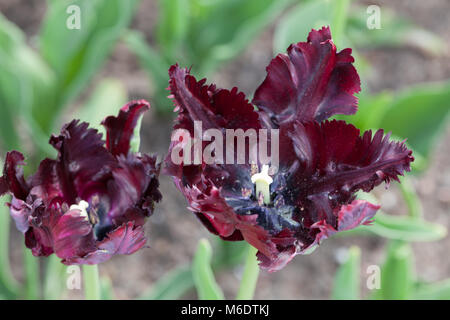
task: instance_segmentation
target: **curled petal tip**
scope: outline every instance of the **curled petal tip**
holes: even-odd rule
[[[108,116],[102,123],[106,130],[107,135],[106,140],[106,147],[113,155],[128,154],[130,147],[130,143],[134,133],[135,128],[138,124],[138,122],[146,111],[150,109],[150,103],[145,100],[134,100],[122,107],[118,115],[119,116]]]

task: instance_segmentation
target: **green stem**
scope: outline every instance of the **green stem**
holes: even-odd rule
[[[6,208],[7,197],[1,197],[0,200],[0,287],[5,290],[6,295],[10,298],[16,298],[19,291],[19,285],[16,280],[12,274],[10,266],[9,253],[9,242],[10,220],[9,211],[7,207]],[[1,159],[0,161],[0,167],[1,165]]]
[[[258,263],[256,257],[257,249],[252,246],[249,246],[246,260],[243,274],[240,286],[238,293],[236,297],[237,300],[249,300],[253,299],[256,286],[259,274],[259,268]]]
[[[40,272],[39,263],[39,259],[33,256],[30,250],[24,246],[23,248],[24,258],[25,277],[26,281],[25,288],[25,292],[24,294],[26,299],[32,300],[39,299],[39,276]]]
[[[407,206],[409,215],[416,218],[422,217],[423,211],[422,205],[416,191],[413,186],[411,181],[408,176],[400,177],[400,182],[399,186]]]
[[[348,11],[350,4],[350,0],[332,0],[336,2],[335,3],[334,12],[331,24],[333,35],[333,42],[337,44],[337,46],[343,46],[342,42],[343,40],[347,19]]]
[[[100,300],[101,291],[100,287],[99,272],[97,265],[83,265],[83,274],[84,282],[85,300]]]
[[[62,264],[59,258],[55,255],[51,255],[48,259],[46,267],[44,286],[43,291],[44,299],[49,300],[54,300],[61,299],[64,289],[64,276],[66,273],[66,265]]]
[[[201,239],[198,244],[197,250],[194,256],[192,267],[192,274],[195,286],[196,287],[199,300],[224,300],[224,295],[220,287],[217,283],[215,278],[214,273],[211,267],[212,249],[210,243],[205,239]]]

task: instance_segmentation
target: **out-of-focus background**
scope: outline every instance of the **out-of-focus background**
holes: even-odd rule
[[[167,99],[167,67],[176,62],[192,68],[194,75],[227,88],[237,86],[250,98],[265,76],[265,68],[275,54],[283,52],[291,42],[306,41],[308,30],[330,24],[338,50],[352,46],[362,81],[361,108],[356,117],[344,117],[362,129],[384,127],[400,139],[407,138],[417,157],[416,166],[401,190],[394,182],[387,191],[382,186],[373,191],[386,215],[399,216],[400,220],[379,220],[375,234],[351,234],[327,240],[311,255],[297,257],[281,271],[272,274],[261,272],[255,299],[327,299],[338,296],[334,288],[349,259],[349,246],[358,247],[356,281],[361,297],[373,297],[375,292],[366,286],[368,266],[397,263],[408,272],[411,282],[404,291],[385,294],[384,298],[413,298],[417,287],[449,294],[450,290],[445,284],[450,275],[450,240],[443,227],[450,228],[450,156],[448,115],[450,108],[450,2],[446,0],[347,1],[247,0],[88,0],[84,1],[0,0],[0,159],[8,149],[17,149],[29,155],[30,173],[42,157],[53,152],[47,144],[50,133],[57,132],[64,123],[77,116],[96,125],[107,115],[115,113],[128,99],[148,99],[154,108],[143,118],[141,151],[163,155],[167,153],[173,117],[171,100]],[[186,208],[186,202],[168,177],[160,176],[163,198],[147,224],[150,247],[130,256],[118,256],[99,266],[105,288],[112,288],[114,298],[125,299],[163,295],[158,289],[173,276],[186,286],[176,287],[168,297],[195,298],[196,294],[187,278],[176,272],[190,265],[199,239],[206,237],[213,243],[215,275],[227,298],[232,298],[237,290],[242,272],[241,243],[225,245],[213,237]],[[65,289],[66,272],[55,263],[41,258],[39,279],[43,279],[37,295],[49,298],[79,298],[82,291]],[[23,264],[23,236],[11,225],[9,260],[14,277],[20,283],[33,278]],[[80,6],[81,29],[68,29],[67,20],[75,11],[67,11],[72,4]],[[394,274],[381,280],[387,287],[406,274]],[[425,287],[434,282],[441,287]]]

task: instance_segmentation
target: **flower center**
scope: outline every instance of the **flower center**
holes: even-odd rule
[[[92,202],[94,203],[90,204],[85,200],[81,200],[78,204],[71,205],[69,209],[70,210],[79,210],[80,212],[80,216],[82,216],[83,217],[93,225],[97,225],[100,221],[98,214],[98,205],[97,201],[98,197],[93,197]]]
[[[252,183],[255,184],[256,190],[256,195],[258,199],[262,196],[262,202],[267,205],[270,204],[271,199],[270,198],[270,185],[273,181],[272,177],[270,177],[268,173],[269,167],[268,165],[263,165],[261,171],[261,172],[254,174],[251,178]]]
[[[89,220],[89,216],[87,210],[89,207],[89,203],[83,200],[81,200],[78,204],[74,204],[70,206],[69,210],[75,210],[75,209],[80,211],[80,215],[84,217],[87,220]]]
[[[112,222],[107,216],[108,211],[104,204],[100,200],[99,195],[95,195],[91,197],[89,202],[82,200],[77,204],[74,204],[70,206],[69,210],[79,210],[82,217],[91,224],[93,228],[94,234],[97,240],[102,240],[112,228]]]

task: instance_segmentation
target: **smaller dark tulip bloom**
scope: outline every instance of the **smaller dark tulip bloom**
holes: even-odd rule
[[[46,159],[42,161],[36,173],[25,180],[23,174],[24,156],[18,151],[9,152],[6,157],[3,174],[0,180],[0,194],[11,193],[10,211],[18,229],[25,235],[25,243],[35,256],[48,256],[54,252],[66,264],[96,264],[106,261],[116,254],[132,254],[147,244],[143,228],[146,218],[152,214],[155,203],[161,200],[158,178],[160,167],[154,156],[131,152],[130,147],[135,127],[139,119],[150,106],[148,102],[140,100],[130,102],[121,109],[117,117],[107,117],[102,123],[107,132],[106,143],[98,131],[88,127],[87,123],[74,120],[64,126],[59,136],[51,136],[50,143],[58,152],[57,159]]]
[[[245,240],[259,250],[257,254],[261,267],[273,272],[282,268],[296,255],[309,253],[323,240],[336,233],[370,223],[379,206],[355,198],[358,190],[368,192],[383,182],[388,183],[409,170],[414,158],[403,142],[394,142],[381,130],[364,132],[361,136],[359,130],[346,122],[326,119],[336,114],[354,114],[357,109],[357,98],[353,95],[360,91],[360,80],[349,48],[338,52],[332,41],[329,27],[310,31],[307,41],[291,45],[285,54],[280,54],[272,60],[267,69],[267,76],[255,93],[251,104],[237,88],[229,90],[206,84],[206,79],[198,81],[187,70],[175,65],[171,67],[169,87],[178,115],[174,129],[184,129],[193,136],[195,121],[201,121],[204,130],[219,129],[225,142],[226,129],[279,129],[279,166],[275,173],[269,173],[260,158],[257,164],[227,164],[223,162],[194,164],[188,163],[174,164],[170,154],[180,142],[173,141],[166,161],[166,173],[172,176],[176,185],[188,201],[189,207],[210,232],[230,241]]]

